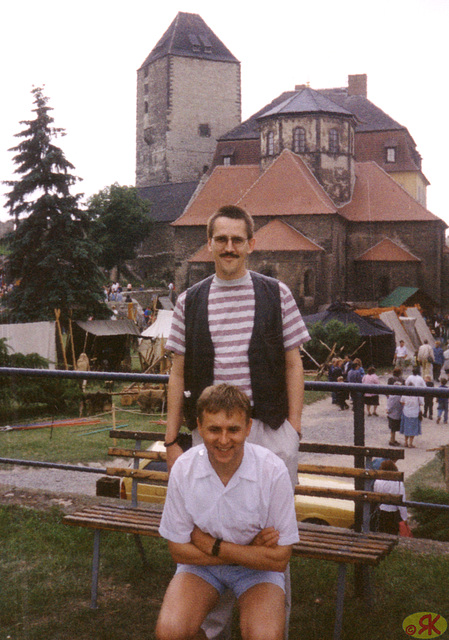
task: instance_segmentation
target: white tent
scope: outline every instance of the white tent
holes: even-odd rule
[[[36,353],[48,360],[50,369],[55,369],[57,359],[56,350],[56,343],[55,322],[44,321],[42,322],[7,324],[0,324],[0,338],[6,338],[6,344],[9,353],[20,353],[26,355]]]
[[[164,355],[165,344],[168,337],[172,321],[173,311],[165,310],[158,310],[157,318],[154,323],[142,332],[141,337],[142,339],[139,346],[139,353],[145,362],[146,366],[150,367]]]

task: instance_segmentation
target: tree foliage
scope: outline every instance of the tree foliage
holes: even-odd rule
[[[121,186],[115,183],[91,197],[88,202],[88,210],[95,223],[93,230],[93,237],[100,249],[100,264],[107,269],[117,268],[119,278],[125,261],[135,259],[138,246],[148,237],[151,227],[151,221],[149,216],[150,205],[147,201],[140,198],[135,187]]]
[[[8,270],[11,279],[17,283],[13,290],[7,297],[7,304],[10,310],[10,319],[16,322],[47,320],[54,319],[54,310],[59,308],[65,317],[73,311],[73,318],[84,319],[92,315],[96,317],[109,317],[109,312],[103,302],[102,287],[102,275],[96,263],[97,253],[95,245],[89,237],[90,219],[88,214],[80,209],[79,202],[81,194],[71,196],[70,189],[79,179],[70,172],[75,168],[66,158],[62,150],[52,142],[55,137],[65,135],[64,130],[53,126],[54,120],[50,114],[51,107],[47,106],[48,98],[44,96],[41,88],[33,88],[35,119],[20,122],[25,128],[16,135],[22,141],[10,150],[15,153],[13,161],[16,166],[15,172],[21,179],[6,182],[11,189],[7,195],[7,204],[11,216],[15,217],[16,228],[9,237],[10,251]]]
[[[320,363],[324,362],[329,354],[329,350],[325,345],[332,349],[333,345],[336,344],[336,348],[335,352],[336,356],[353,353],[361,343],[361,338],[359,329],[357,325],[353,323],[345,324],[337,320],[332,320],[325,324],[318,322],[309,326],[308,329],[311,339],[306,346],[307,351],[316,360]]]
[[[82,394],[79,384],[75,381],[57,378],[41,378],[4,376],[0,378],[0,403],[2,412],[9,410],[15,405],[27,407],[38,404],[42,405],[45,410],[57,413],[78,407]],[[33,353],[26,355],[19,353],[9,353],[7,339],[3,337],[0,341],[0,367],[48,369],[48,361],[37,353]]]

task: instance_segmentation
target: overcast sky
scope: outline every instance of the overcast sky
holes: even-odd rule
[[[309,83],[313,89],[346,86],[348,74],[368,74],[368,98],[409,130],[423,158],[423,170],[431,185],[428,189],[428,209],[449,223],[449,206],[446,192],[449,133],[447,122],[449,0],[348,0],[315,2],[296,0],[266,5],[234,0],[215,2],[208,0],[161,1],[149,0],[80,0],[70,3],[65,0],[23,0],[3,3],[0,48],[3,77],[0,128],[0,180],[10,179],[14,168],[9,148],[18,143],[13,135],[22,129],[18,121],[32,118],[31,86],[44,86],[52,107],[56,126],[64,128],[68,134],[57,142],[83,179],[77,190],[88,196],[115,182],[125,185],[134,185],[135,159],[135,115],[136,71],[179,11],[198,13],[242,64],[242,118],[247,118],[283,91],[294,89],[295,84]],[[0,220],[8,219],[0,201]]]

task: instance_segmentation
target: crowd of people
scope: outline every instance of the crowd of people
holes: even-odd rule
[[[448,398],[427,396],[389,395],[387,399],[387,416],[390,435],[389,445],[415,448],[414,438],[422,433],[422,418],[433,420],[436,405],[436,423],[448,424]],[[447,388],[449,376],[449,344],[445,350],[438,339],[432,348],[426,339],[416,353],[412,363],[402,339],[396,349],[393,362],[394,368],[387,381],[388,385],[424,387],[431,388]],[[374,366],[368,367],[366,373],[359,357],[352,360],[348,355],[343,358],[334,358],[328,368],[328,381],[333,382],[345,382],[378,385],[380,381]],[[342,411],[350,408],[349,399],[353,400],[353,394],[342,388],[332,394],[332,402]],[[372,392],[364,394],[366,416],[378,416],[379,395]],[[404,437],[403,446],[398,440],[398,433]]]

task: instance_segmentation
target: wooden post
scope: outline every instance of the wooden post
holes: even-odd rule
[[[447,446],[444,446],[444,466],[445,478],[446,490],[449,491],[449,445],[445,445]]]
[[[73,365],[73,370],[76,370],[76,361],[74,343],[72,320],[70,316],[69,321],[69,326],[70,336],[71,346]]]
[[[60,315],[60,311],[59,309],[55,309],[54,311],[56,320],[56,324],[58,329],[58,334],[60,341],[65,369],[68,370],[68,365],[66,357],[65,349],[63,339],[62,332],[59,320]]]

